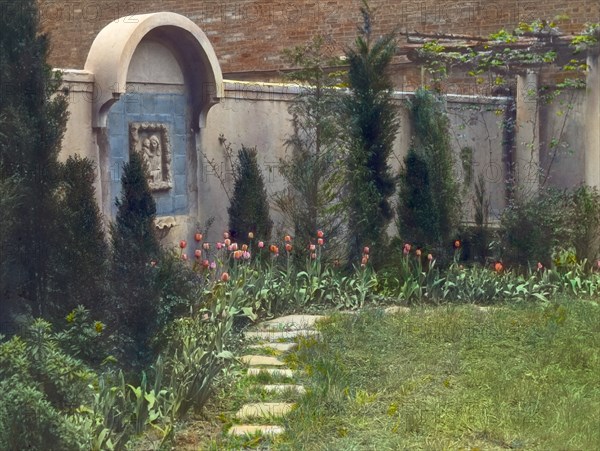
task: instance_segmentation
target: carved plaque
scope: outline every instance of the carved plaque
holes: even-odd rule
[[[149,186],[152,191],[160,191],[167,190],[172,188],[172,152],[169,137],[168,129],[165,124],[144,122],[133,122],[129,124],[130,152],[138,152],[147,166]]]

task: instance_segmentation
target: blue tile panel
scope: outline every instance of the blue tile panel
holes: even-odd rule
[[[154,192],[154,197],[157,204],[157,216],[188,214],[189,210],[189,201],[187,191],[186,160],[187,138],[185,133],[186,129],[186,102],[184,94],[144,93],[137,92],[123,95],[120,100],[112,106],[108,116],[108,134],[110,146],[109,165],[110,189],[112,200],[112,215],[114,219],[117,210],[113,199],[120,197],[121,185],[122,165],[129,160],[129,122],[153,122],[165,124],[169,131],[172,154],[172,163],[173,187],[167,191]]]

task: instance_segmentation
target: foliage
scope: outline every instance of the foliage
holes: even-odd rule
[[[500,241],[502,256],[507,263],[525,266],[539,262],[546,266],[550,266],[552,262],[552,252],[555,247],[565,247],[571,237],[570,218],[564,213],[570,210],[570,200],[567,192],[551,189],[540,192],[536,197],[529,199],[524,199],[520,196],[513,198],[502,214],[501,221]]]
[[[307,44],[284,52],[285,61],[295,69],[286,75],[286,79],[300,84],[300,91],[288,108],[294,132],[286,138],[287,158],[281,159],[279,169],[287,184],[286,189],[275,196],[275,202],[285,217],[285,226],[293,230],[295,241],[300,247],[307,247],[313,240],[318,230],[322,230],[328,238],[329,248],[328,253],[340,257],[342,230],[345,212],[341,207],[340,199],[343,182],[342,153],[343,155],[340,121],[340,94],[341,74],[328,68],[339,66],[340,60],[327,56],[327,46],[323,36],[317,36]]]
[[[98,315],[101,311],[101,306],[108,295],[107,285],[108,275],[108,247],[105,238],[94,188],[95,176],[94,163],[90,160],[70,156],[65,163],[61,165],[61,187],[58,205],[63,213],[60,235],[61,248],[52,257],[53,265],[57,272],[54,283],[54,297],[60,297],[60,304],[53,306],[59,314],[63,315],[79,305],[83,305]]]
[[[347,50],[349,94],[345,100],[345,112],[348,121],[347,194],[349,238],[349,261],[357,261],[364,245],[374,247],[374,264],[378,263],[385,244],[387,226],[393,215],[390,198],[395,189],[395,180],[388,162],[398,125],[396,110],[392,102],[392,84],[387,71],[396,49],[395,33],[390,33],[376,40],[373,36],[371,11],[365,1],[361,10],[363,22],[353,48]]]
[[[269,240],[273,223],[270,218],[267,193],[263,177],[258,165],[256,148],[248,148],[244,146],[238,151],[238,162],[234,167],[234,187],[228,210],[229,218],[229,227],[232,238],[240,240],[245,240],[250,232]]]
[[[421,246],[432,247],[439,256],[447,243],[451,242],[456,233],[460,217],[460,203],[459,192],[453,171],[453,157],[449,132],[449,120],[444,110],[442,99],[438,96],[421,88],[415,92],[414,97],[409,103],[413,128],[415,135],[412,145],[400,175],[399,224],[399,233],[402,238]]]
[[[572,245],[575,249],[577,257],[581,260],[585,259],[590,262],[600,257],[600,242],[599,238],[600,232],[600,194],[597,188],[583,185],[578,188],[572,193],[573,211],[571,215],[568,215],[573,228],[573,232],[571,236],[571,241]]]
[[[155,232],[154,222],[156,210],[155,202],[150,192],[143,162],[138,153],[133,152],[123,168],[121,199],[115,200],[118,209],[115,222],[111,225],[113,294],[109,310],[111,323],[124,339],[123,352],[132,363],[147,361],[149,357],[148,340],[156,331],[156,319],[159,294],[154,282],[155,264],[159,260],[160,248]]]
[[[11,262],[9,267],[2,265],[6,277],[4,281],[6,298],[19,297],[25,299],[28,305],[36,314],[46,315],[50,299],[50,288],[54,274],[51,257],[59,246],[56,239],[60,224],[56,193],[59,181],[59,166],[57,158],[67,119],[67,101],[65,96],[55,94],[60,84],[59,72],[53,73],[46,61],[49,48],[47,36],[38,32],[39,16],[35,0],[25,0],[3,4],[3,12],[0,18],[0,27],[3,31],[0,37],[0,79],[2,83],[2,96],[0,107],[0,180],[4,181],[13,176],[20,202],[12,208],[16,221],[6,232],[6,239],[2,260]]]

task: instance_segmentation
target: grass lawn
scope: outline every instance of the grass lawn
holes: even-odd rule
[[[273,449],[314,450],[491,449],[600,450],[600,308],[596,302],[565,301],[547,306],[507,306],[486,312],[467,306],[414,309],[408,314],[385,315],[380,311],[370,311],[355,315],[336,315],[321,326],[322,341],[304,340],[295,356],[296,364],[309,373],[305,383],[310,392],[298,402],[298,408],[283,420],[288,433],[266,444]]]

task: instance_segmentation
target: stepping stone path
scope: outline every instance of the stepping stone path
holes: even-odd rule
[[[296,337],[307,336],[319,336],[315,328],[316,321],[326,317],[317,315],[290,315],[263,322],[256,326],[254,330],[245,333],[245,338],[260,341],[248,347],[254,350],[262,350],[280,353],[288,353],[297,347]],[[276,435],[284,432],[284,427],[277,425],[269,424],[269,420],[285,416],[294,408],[295,403],[283,402],[263,402],[244,404],[236,414],[236,418],[247,423],[232,426],[227,433],[234,436],[240,436],[248,434]],[[264,372],[274,377],[293,379],[296,373],[277,357],[261,355],[250,354],[240,357],[241,361],[249,366],[247,376],[256,376]],[[292,383],[282,384],[271,384],[257,384],[254,388],[258,388],[269,394],[276,395],[288,393],[301,395],[305,393],[304,386]]]

